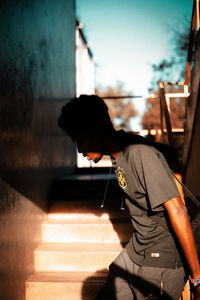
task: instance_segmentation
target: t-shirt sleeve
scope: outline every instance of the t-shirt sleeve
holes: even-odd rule
[[[161,205],[167,201],[180,195],[172,175],[167,163],[163,155],[158,151],[151,147],[143,145],[137,148],[135,160],[136,171],[147,194],[147,200],[150,206],[153,211],[159,211],[163,209]]]

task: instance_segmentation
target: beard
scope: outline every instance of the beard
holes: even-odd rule
[[[98,163],[102,158],[103,155],[101,155],[101,156],[94,159],[93,161],[94,163]]]

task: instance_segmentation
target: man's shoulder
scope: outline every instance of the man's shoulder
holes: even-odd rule
[[[150,149],[152,145],[151,144],[146,138],[140,135],[136,134],[132,132],[122,132],[122,151],[124,154],[135,153],[142,151],[148,151],[148,149]]]
[[[130,144],[126,146],[123,149],[123,154],[126,156],[135,156],[139,155],[143,153],[149,153],[153,151],[153,152],[157,151],[153,146],[146,144]]]
[[[177,172],[181,169],[179,165],[178,160],[175,149],[168,145],[162,143],[149,141],[145,138],[139,135],[132,133],[124,133],[123,131],[123,147],[121,151],[122,152],[122,156],[128,160],[130,159],[128,158],[136,159],[142,156],[146,158],[148,155],[149,157],[153,154],[160,157],[164,156],[164,157],[172,170],[176,172]]]

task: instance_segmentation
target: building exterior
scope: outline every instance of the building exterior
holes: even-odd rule
[[[78,21],[78,19],[77,18],[76,25],[76,94],[78,98],[81,94],[94,94],[95,90],[94,75],[94,64],[93,55],[89,47],[87,42],[86,37],[83,31],[83,24]],[[77,153],[77,166],[80,167],[89,167],[95,163],[90,162],[81,154]]]
[[[94,90],[95,86],[94,81],[94,66],[93,55],[90,48],[89,47],[87,42],[86,37],[83,31],[83,24],[78,21],[78,18],[76,21],[76,93],[77,97],[81,95],[82,94],[94,94]]]

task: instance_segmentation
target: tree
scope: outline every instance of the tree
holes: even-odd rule
[[[138,113],[135,108],[132,99],[128,98],[113,98],[115,99],[104,100],[106,103],[108,107],[110,116],[113,123],[116,129],[118,130],[120,129],[131,130],[131,118],[132,118],[138,115]],[[129,91],[124,90],[124,83],[118,80],[115,87],[111,86],[104,87],[100,86],[96,86],[95,93],[101,97],[103,98],[105,97],[130,96],[133,94]]]
[[[190,32],[190,27],[189,20],[186,19],[184,23],[181,28],[174,28],[170,27],[169,29],[172,33],[172,37],[170,43],[172,46],[172,56],[168,59],[164,59],[157,64],[152,64],[152,67],[154,75],[152,79],[151,86],[151,90],[155,90],[157,85],[158,81],[184,81],[185,75],[187,56],[189,42]],[[192,64],[194,59],[194,51],[193,49]]]
[[[146,110],[142,118],[142,125],[144,129],[156,129],[160,128],[160,103],[158,93],[158,81],[164,81],[168,82],[177,81],[184,81],[188,47],[189,42],[190,28],[188,20],[184,23],[181,30],[179,27],[178,29],[170,28],[172,32],[172,36],[171,43],[173,46],[173,55],[168,59],[163,59],[160,63],[156,64],[152,64],[153,73],[154,75],[151,82],[151,87],[149,90],[154,96],[156,98],[148,98],[146,101]],[[170,115],[172,126],[172,128],[183,128],[183,126],[185,115],[185,102],[183,98],[170,98]],[[166,92],[172,93],[177,92],[177,93],[182,92],[182,87],[178,86],[169,86],[165,88]]]

